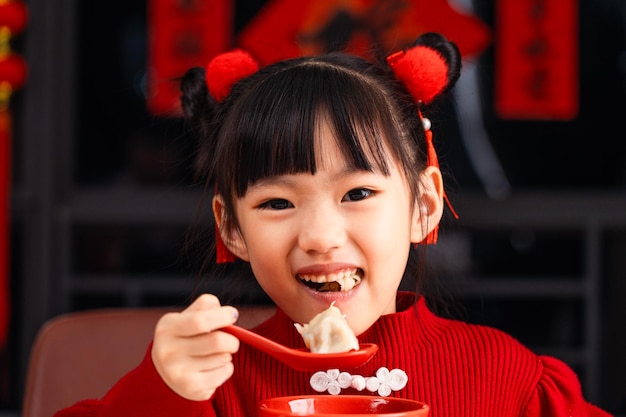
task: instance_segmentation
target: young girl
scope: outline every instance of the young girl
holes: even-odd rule
[[[101,400],[86,400],[57,413],[57,417],[78,416],[255,416],[258,402],[269,397],[316,394],[328,388],[328,395],[356,394],[387,395],[418,400],[429,404],[432,416],[604,416],[608,414],[585,401],[576,375],[558,359],[536,355],[509,336],[497,330],[437,317],[429,309],[423,295],[398,291],[403,275],[417,275],[412,259],[426,243],[434,243],[446,200],[441,173],[436,162],[428,118],[433,103],[452,87],[460,73],[460,57],[456,47],[438,34],[425,34],[409,49],[391,55],[379,66],[352,55],[336,54],[287,60],[260,69],[251,57],[240,50],[217,57],[206,69],[191,69],[182,81],[184,115],[201,139],[197,168],[206,176],[208,189],[215,192],[212,208],[219,231],[218,261],[227,261],[231,254],[248,264],[258,283],[278,307],[276,314],[253,331],[289,347],[305,347],[293,323],[306,323],[334,302],[361,343],[376,343],[380,349],[371,361],[357,368],[305,372],[292,369],[219,329],[237,321],[237,310],[207,294],[200,296],[185,311],[165,315],[156,326],[154,340],[141,364],[117,383]]]

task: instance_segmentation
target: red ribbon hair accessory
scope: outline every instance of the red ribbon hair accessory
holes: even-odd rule
[[[239,49],[238,49],[218,55],[211,60],[206,69],[206,81],[209,92],[217,102],[221,102],[229,95],[232,88],[238,81],[251,75],[258,71],[259,65],[255,59],[248,53]]]

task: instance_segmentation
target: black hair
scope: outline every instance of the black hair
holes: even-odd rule
[[[192,68],[181,80],[182,102],[185,118],[199,139],[196,172],[205,181],[206,191],[217,191],[224,200],[226,227],[237,228],[237,220],[234,214],[234,201],[245,194],[248,187],[263,179],[278,175],[316,172],[315,138],[322,120],[329,123],[347,164],[356,169],[379,172],[388,176],[387,153],[398,163],[415,198],[419,202],[419,178],[426,165],[425,134],[419,114],[419,106],[386,65],[377,64],[353,55],[335,52],[319,56],[294,58],[270,65],[237,82],[223,102],[217,104],[207,91],[204,69]],[[446,40],[438,34],[417,42],[438,43],[448,50],[443,55],[448,62],[455,57]],[[455,82],[460,70],[460,62],[456,62],[447,77]]]

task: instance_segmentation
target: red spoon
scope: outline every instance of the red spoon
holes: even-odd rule
[[[220,329],[235,336],[245,343],[262,351],[270,355],[296,370],[305,371],[315,371],[339,368],[350,368],[362,365],[369,361],[378,350],[378,345],[369,343],[360,344],[359,350],[337,353],[312,353],[307,348],[296,349],[287,347],[236,325],[231,325]]]

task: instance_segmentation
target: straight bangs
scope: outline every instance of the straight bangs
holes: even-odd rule
[[[339,67],[335,63],[306,58],[296,65],[265,77],[237,100],[240,105],[230,113],[238,123],[225,123],[222,140],[229,141],[221,162],[228,163],[224,187],[235,191],[236,197],[242,197],[250,186],[266,178],[282,175],[302,173],[316,174],[316,141],[323,123],[328,123],[339,148],[350,168],[378,172],[389,175],[388,159],[394,157],[402,159],[402,150],[393,148],[393,144],[402,143],[395,138],[399,134],[393,129],[394,121],[383,92],[369,78]]]

